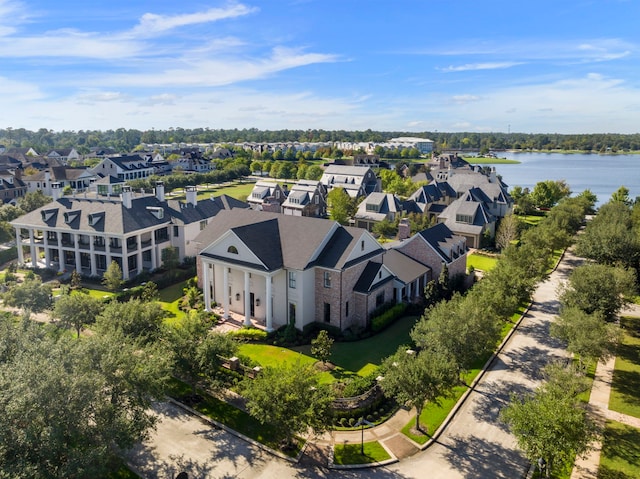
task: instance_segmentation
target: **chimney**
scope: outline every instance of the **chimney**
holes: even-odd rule
[[[49,183],[51,179],[51,174],[49,170],[48,170],[44,172],[44,178],[46,183]]]
[[[497,183],[497,177],[496,170],[495,166],[493,167],[492,167],[490,172],[489,181],[491,183]]]
[[[132,205],[132,191],[130,186],[124,185],[126,186],[122,186],[121,197],[122,202],[125,208],[130,209]]]
[[[186,201],[194,206],[198,205],[197,204],[197,190],[196,186],[188,186],[185,188],[186,194]]]
[[[410,227],[409,220],[406,218],[402,218],[398,226],[398,239],[401,241],[406,239],[409,238],[410,234]]]
[[[156,184],[155,191],[155,195],[158,200],[158,201],[163,202],[165,201],[165,196],[164,183],[161,181],[157,181]]]
[[[51,193],[54,201],[59,199],[62,195],[62,187],[61,183],[57,182],[53,182],[52,184],[51,182]]]

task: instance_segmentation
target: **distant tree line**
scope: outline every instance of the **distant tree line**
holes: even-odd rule
[[[246,142],[382,142],[398,136],[410,136],[432,139],[435,143],[434,150],[477,150],[481,151],[510,149],[533,150],[573,150],[595,152],[610,152],[640,150],[640,133],[632,134],[605,133],[601,134],[574,134],[568,135],[544,133],[522,133],[432,132],[374,131],[370,129],[361,131],[306,129],[293,130],[223,129],[196,128],[192,129],[172,128],[165,130],[142,130],[121,128],[106,130],[55,131],[44,128],[34,131],[18,128],[0,129],[0,144],[15,147],[32,147],[40,153],[56,148],[74,147],[82,153],[88,153],[91,147],[109,147],[121,152],[128,152],[143,143],[219,143],[228,144]]]

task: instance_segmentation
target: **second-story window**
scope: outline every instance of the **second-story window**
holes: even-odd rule
[[[294,289],[296,288],[296,273],[295,271],[291,271],[287,274],[289,274],[289,288]]]
[[[331,288],[331,276],[330,272],[324,272],[324,287],[327,288]]]

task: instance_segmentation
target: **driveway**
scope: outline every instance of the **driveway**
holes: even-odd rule
[[[518,478],[526,476],[528,463],[516,447],[515,439],[498,419],[499,412],[506,403],[511,393],[529,391],[540,383],[542,366],[553,360],[565,360],[568,356],[559,342],[549,337],[549,325],[558,308],[556,293],[559,284],[579,261],[569,251],[551,276],[537,287],[532,305],[514,334],[497,356],[438,441],[427,449],[397,463],[382,468],[350,470],[330,470],[320,465],[296,465],[272,456],[232,435],[211,427],[174,406],[160,404],[155,408],[162,420],[151,438],[132,452],[131,463],[147,478],[174,478],[178,472],[186,471],[190,478],[267,478],[271,479],[300,478],[427,478],[434,479],[477,478]]]

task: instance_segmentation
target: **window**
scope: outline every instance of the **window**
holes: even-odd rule
[[[471,215],[457,214],[456,215],[456,222],[461,223],[472,224],[473,222],[473,218]]]
[[[345,316],[348,317],[349,315],[349,301],[346,301],[345,306]]]
[[[296,273],[295,271],[291,271],[287,274],[289,274],[289,288],[294,289],[296,288]]]
[[[384,291],[382,292],[376,296],[376,307],[379,307],[383,305],[384,303],[384,296],[385,298]]]
[[[361,242],[361,251],[364,251],[364,247],[365,243],[363,239]]]
[[[331,288],[331,276],[330,272],[324,272],[324,287],[327,288]]]
[[[200,222],[200,231],[204,230],[206,228],[207,224],[207,220],[203,220],[201,221]]]
[[[324,303],[324,322],[329,323],[330,321],[330,309],[331,311],[330,305],[331,307],[330,303]]]
[[[289,324],[294,324],[295,326],[296,316],[296,304],[294,303],[289,303]]]
[[[173,227],[173,235],[174,237],[178,237],[179,235],[179,227],[175,225]]]
[[[232,245],[228,247],[227,252],[233,254],[238,254],[238,251],[236,247]]]
[[[375,204],[368,204],[367,202],[366,207],[366,211],[377,212],[379,211],[379,205]]]

